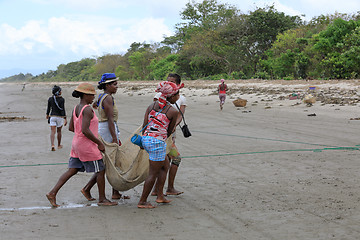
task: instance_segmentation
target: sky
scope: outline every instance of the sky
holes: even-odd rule
[[[0,0],[0,78],[6,77],[20,73],[30,73],[35,75],[52,70],[56,70],[58,65],[81,60],[82,58],[97,57],[107,54],[124,54],[133,42],[145,42],[149,43],[162,41],[164,37],[173,35],[176,23],[181,23],[180,13],[185,7],[189,0]],[[323,14],[344,13],[355,13],[360,10],[360,0],[274,0],[270,1],[264,0],[218,0],[218,3],[226,3],[234,6],[243,13],[248,13],[259,7],[274,5],[276,9],[289,15],[305,15],[305,20],[309,20],[313,17]]]

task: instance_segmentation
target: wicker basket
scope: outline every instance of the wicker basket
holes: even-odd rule
[[[233,101],[233,104],[237,107],[245,107],[247,103],[247,100],[243,99],[237,99]]]
[[[304,103],[310,104],[314,104],[316,101],[316,97],[312,96],[314,95],[309,94],[305,96],[303,100]]]

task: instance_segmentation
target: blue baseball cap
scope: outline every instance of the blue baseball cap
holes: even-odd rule
[[[102,84],[111,83],[109,82],[117,81],[119,78],[118,79],[114,73],[104,73],[101,78],[101,79],[98,83],[98,84]]]

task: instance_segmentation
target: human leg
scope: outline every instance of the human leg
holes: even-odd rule
[[[112,189],[112,199],[120,199],[122,195],[120,192],[113,188]]]
[[[101,170],[100,172],[95,173],[96,175],[96,182],[98,186],[99,196],[99,200],[98,205],[101,206],[112,206],[117,205],[117,202],[113,202],[107,199],[105,195],[105,170]]]
[[[61,127],[57,127],[57,137],[58,145],[58,149],[60,149],[64,146],[61,145],[62,134],[61,130],[62,132],[62,125]]]
[[[66,172],[62,174],[58,181],[51,191],[47,194],[46,195],[48,199],[53,207],[57,207],[60,205],[56,204],[56,196],[61,187],[74,175],[78,172],[79,169],[75,168],[69,168]]]
[[[175,144],[175,138],[173,138],[173,144],[171,150],[168,155],[169,158],[171,163],[169,170],[168,182],[168,186],[166,191],[166,195],[178,195],[183,193],[184,192],[179,191],[174,188],[174,183],[178,168],[181,162],[181,157],[179,152]]]
[[[151,194],[151,196],[158,196],[159,190],[159,181],[158,176],[155,180],[155,181]],[[167,157],[165,160],[165,161],[169,161]]]
[[[51,144],[51,150],[54,151],[55,151],[55,147],[54,143],[56,130],[56,126],[51,126],[51,132],[50,136]]]
[[[130,199],[130,196],[122,194],[117,190],[113,188],[112,189],[112,199],[117,200],[115,199],[120,199],[122,197],[125,199]]]
[[[175,179],[179,165],[173,160],[170,167],[169,171],[168,182],[168,186],[166,191],[166,195],[179,195],[183,193],[183,191],[179,191],[175,189],[174,184]]]
[[[167,175],[169,168],[170,164],[168,159],[167,161],[167,156],[166,159],[164,162],[163,166],[161,167],[159,172],[158,175],[156,184],[158,185],[156,186],[157,192],[157,197],[156,202],[159,203],[168,203],[172,201],[170,200],[168,200],[164,197],[163,190]]]
[[[96,183],[96,173],[94,173],[87,184],[86,184],[84,188],[81,189],[81,192],[87,200],[92,201],[96,199],[92,197],[91,192],[90,192],[92,188]]]
[[[223,107],[223,106],[225,102],[226,95],[224,94],[219,94],[220,104],[220,108],[222,111]]]
[[[94,180],[96,182],[98,186],[99,198],[98,205],[101,206],[110,206],[117,205],[117,202],[112,202],[107,199],[105,195],[105,167],[104,163],[102,159],[99,160],[93,161],[88,161],[82,162],[83,165],[86,172],[94,172],[93,176],[92,176],[87,185],[83,188],[85,193],[88,193],[86,192],[87,190],[90,194],[90,190],[95,183],[94,184]],[[82,191],[82,192],[87,199],[87,197]]]
[[[147,202],[147,198],[154,185],[155,181],[158,176],[160,171],[164,164],[164,161],[152,161],[150,160],[149,170],[149,174],[145,181],[143,188],[142,194],[138,203],[138,207],[141,208],[155,208],[151,204]]]

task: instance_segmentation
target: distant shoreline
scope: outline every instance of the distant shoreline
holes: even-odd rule
[[[341,89],[358,89],[360,86],[360,79],[348,80],[269,80],[254,79],[250,80],[226,80],[225,82],[228,86],[241,87],[271,88],[297,89],[301,89],[306,90],[310,86],[314,86],[320,89],[332,88],[333,87]],[[207,89],[217,87],[220,82],[216,80],[185,80],[181,82],[183,82],[186,88]],[[3,85],[24,85],[29,86],[34,85],[42,85],[47,86],[51,85],[70,86],[75,86],[82,82],[0,82],[0,86]],[[162,80],[144,81],[122,81],[120,80],[118,85],[127,87],[132,86],[136,86],[140,88],[152,87]],[[98,82],[89,82],[96,86]]]

